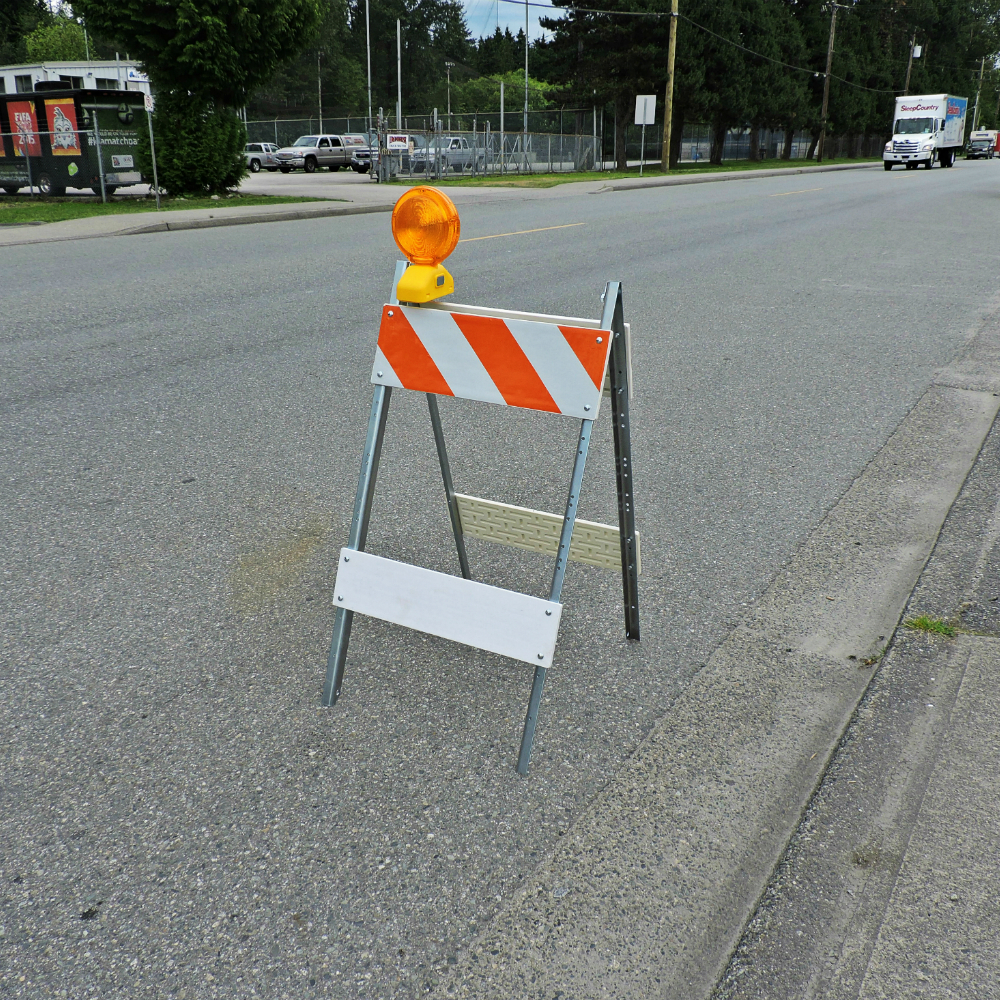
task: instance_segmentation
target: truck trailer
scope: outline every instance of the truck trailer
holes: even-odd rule
[[[143,178],[135,162],[139,128],[145,128],[144,94],[130,91],[68,89],[64,87],[17,94],[0,94],[0,189],[11,195],[26,187],[35,187],[44,195],[61,196],[69,188],[90,189],[100,196],[103,191],[109,195],[121,187],[143,183]]]
[[[967,99],[945,94],[900,97],[896,98],[892,140],[886,143],[883,155],[884,169],[888,171],[901,162],[908,169],[914,169],[921,165],[931,168],[936,159],[943,167],[951,167],[964,145]]]

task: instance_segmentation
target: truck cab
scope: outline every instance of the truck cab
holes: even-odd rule
[[[883,155],[884,169],[888,171],[899,162],[909,169],[914,169],[921,165],[929,169],[936,160],[943,167],[951,167],[962,148],[964,137],[967,99],[944,94],[896,98],[892,139],[885,146]]]

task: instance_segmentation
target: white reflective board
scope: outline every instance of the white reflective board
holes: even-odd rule
[[[334,605],[362,614],[503,655],[534,665],[551,667],[562,610],[561,604],[345,548],[341,552],[334,592]]]

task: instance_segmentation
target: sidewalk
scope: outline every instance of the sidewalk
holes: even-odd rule
[[[994,427],[944,525],[932,555],[910,599],[903,621],[921,616],[954,624],[960,631],[952,638],[902,626],[743,938],[716,997],[720,1000],[857,997],[861,1000],[901,1000],[912,997],[986,998],[1000,996],[1000,868],[1000,556],[1000,423]]]
[[[608,997],[689,1000],[711,998],[857,997],[850,989],[872,971],[869,998],[914,996],[875,985],[879,969],[907,973],[873,947],[886,927],[883,949],[913,947],[884,915],[891,898],[907,926],[905,878],[918,886],[933,842],[909,855],[910,868],[900,868],[927,786],[939,760],[934,719],[950,720],[949,689],[958,717],[973,700],[984,660],[970,661],[970,690],[959,704],[959,667],[927,659],[923,670],[939,687],[891,668],[907,648],[936,652],[938,640],[902,633],[882,670],[874,671],[900,620],[913,613],[952,614],[966,593],[980,547],[965,552],[962,588],[931,602],[920,588],[942,524],[963,509],[971,471],[1000,446],[997,431],[983,450],[1000,407],[1000,316],[994,315],[932,384],[854,483],[664,714],[647,738],[580,815],[551,857],[544,860],[470,948],[423,986],[436,997],[600,1000]],[[932,860],[934,875],[952,882],[946,901],[966,890],[966,875]],[[850,980],[845,991],[816,992],[830,962]],[[971,922],[992,888],[966,899]],[[960,932],[942,924],[941,952]],[[819,788],[835,798],[836,809],[827,814]],[[939,545],[933,565],[954,567]],[[983,495],[1000,495],[1000,470]],[[859,732],[857,720],[874,711],[875,723]],[[942,772],[933,786],[948,792],[950,776]],[[928,796],[927,835],[936,832]],[[961,642],[943,647],[961,658]],[[877,681],[898,681],[887,694]],[[861,906],[862,888],[873,902]]]

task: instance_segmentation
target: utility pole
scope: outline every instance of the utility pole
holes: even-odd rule
[[[448,126],[449,133],[452,131],[450,92],[450,69],[456,66],[455,62],[450,61],[446,61],[445,64],[447,76],[447,104]]]
[[[838,4],[831,3],[831,22],[825,74],[821,115],[821,130],[817,146],[817,163],[822,163],[825,142],[829,100],[830,79],[834,49],[835,27]]]
[[[916,31],[914,30],[910,46],[908,64],[904,86],[903,96],[907,96],[909,89],[915,46]]]
[[[676,47],[676,40],[678,17],[678,0],[671,0],[671,14],[669,28],[667,66],[667,75],[664,110],[664,119],[661,158],[661,170],[665,172],[670,169],[670,151],[672,132],[672,112],[674,85],[674,74]]]
[[[981,65],[973,114],[971,130],[974,131],[977,129],[979,113],[979,108],[981,91],[984,72],[985,61],[985,57],[982,58]]]
[[[324,132],[323,125],[322,94],[321,71],[321,49],[317,49],[317,76],[318,98],[318,106],[319,128],[320,133]]]
[[[371,68],[370,31],[370,0],[366,0],[366,38],[367,60],[368,98],[368,132],[372,132]]]
[[[401,80],[401,22],[397,18],[397,98],[396,121],[397,130],[402,129],[402,115],[401,111],[402,107]]]
[[[522,152],[524,156],[525,166],[527,168],[528,109],[529,107],[529,68],[528,64],[529,54],[529,43],[528,39],[529,21],[529,7],[528,0],[525,0],[525,75]]]

